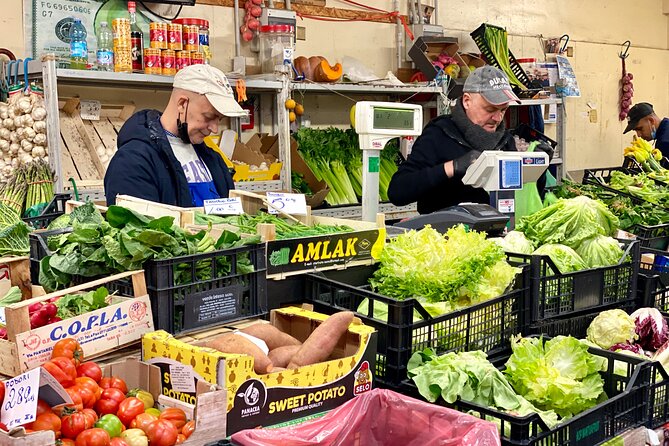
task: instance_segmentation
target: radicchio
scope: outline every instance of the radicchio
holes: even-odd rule
[[[640,345],[636,343],[632,344],[628,343],[619,343],[612,345],[609,350],[615,352],[621,350],[626,350],[641,355],[646,355],[643,349]]]
[[[635,320],[636,328],[635,330],[639,338],[637,342],[643,349],[654,351],[658,349],[669,340],[669,328],[661,313],[656,308],[640,308],[630,315]]]

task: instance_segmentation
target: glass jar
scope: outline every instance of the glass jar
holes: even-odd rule
[[[259,40],[259,56],[262,73],[274,73],[276,65],[283,65],[285,61],[291,62],[293,57],[294,43],[294,27],[289,25],[266,25],[260,27]]]

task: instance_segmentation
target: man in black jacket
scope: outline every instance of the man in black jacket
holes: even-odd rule
[[[639,138],[649,141],[655,141],[655,147],[659,149],[664,157],[669,157],[669,118],[660,118],[655,112],[652,105],[648,103],[638,103],[631,108],[628,114],[628,123],[623,133],[627,133],[634,130]]]
[[[109,164],[104,181],[107,204],[113,205],[118,194],[125,194],[157,202],[184,207],[203,206],[203,200],[228,197],[228,192],[235,187],[230,172],[220,155],[209,148],[203,142],[205,137],[213,133],[218,133],[219,123],[224,116],[233,117],[243,116],[245,112],[234,99],[232,89],[225,75],[219,70],[208,65],[194,65],[181,70],[174,78],[173,89],[168,105],[162,114],[155,110],[143,110],[130,117],[120,130],[117,143],[118,150]]]
[[[515,142],[512,135],[504,129],[503,119],[510,102],[521,102],[513,92],[506,76],[501,70],[491,66],[485,66],[475,70],[467,79],[463,88],[463,96],[458,99],[450,115],[439,116],[429,123],[415,142],[407,161],[402,164],[390,182],[388,196],[393,204],[400,206],[416,202],[418,213],[426,214],[465,202],[489,204],[489,194],[482,189],[466,185],[462,181],[464,174],[484,150],[516,151]],[[542,144],[536,148],[552,154],[552,147]]]

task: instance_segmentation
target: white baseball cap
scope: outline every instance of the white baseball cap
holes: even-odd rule
[[[173,87],[205,95],[213,107],[221,114],[228,117],[242,117],[247,115],[247,111],[242,108],[234,98],[233,91],[227,78],[222,71],[210,65],[200,64],[196,64],[184,68],[178,72],[174,78]]]

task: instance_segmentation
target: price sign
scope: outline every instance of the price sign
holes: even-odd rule
[[[80,115],[82,120],[93,120],[100,121],[101,105],[100,101],[94,100],[80,100]]]
[[[37,368],[5,381],[5,395],[0,416],[0,420],[9,428],[29,423],[35,420],[36,416],[37,403],[39,388],[41,368]]]
[[[232,198],[225,198],[208,200],[204,200],[205,214],[224,215],[239,215],[244,213],[241,201],[239,197],[234,197]]]
[[[271,205],[268,210],[270,214],[280,214],[281,212],[293,215],[307,215],[307,207],[305,197],[303,194],[284,193],[272,192],[267,192],[266,195],[268,201]]]
[[[6,325],[5,307],[0,307],[0,324]]]

